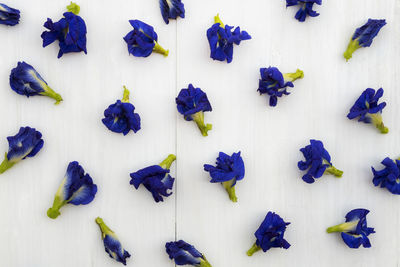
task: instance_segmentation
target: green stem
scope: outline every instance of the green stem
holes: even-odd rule
[[[159,53],[165,56],[166,57],[168,56],[169,52],[169,50],[166,50],[158,44],[159,43],[155,41],[155,45],[153,49],[154,52]]]
[[[382,120],[382,118],[381,113],[372,113],[374,114],[369,114],[370,119],[371,117],[372,122],[375,126],[378,130],[379,129],[382,134],[385,134],[389,132],[389,130],[384,124]]]
[[[114,233],[104,222],[102,218],[98,217],[95,220],[95,221],[98,225],[99,226],[102,233],[102,238],[104,239],[107,234]]]
[[[204,120],[204,113],[201,111],[192,115],[192,119],[195,121],[203,136],[208,136],[208,131],[212,129],[212,124],[209,124],[205,125]]]
[[[223,187],[224,187],[228,194],[231,201],[233,202],[237,202],[237,197],[235,193],[235,186],[232,186],[234,180],[229,180],[231,181],[222,182]]]
[[[172,163],[176,160],[176,156],[173,154],[169,154],[171,155],[167,155],[169,156],[159,164],[162,168],[167,169],[169,169]]]
[[[253,254],[261,249],[261,247],[259,247],[255,242],[252,247],[247,251],[247,255],[250,256],[254,255]]]
[[[5,156],[3,161],[0,165],[0,174],[4,173],[4,172],[12,167],[16,162],[10,162],[7,157],[7,153],[6,151]]]
[[[45,91],[40,93],[42,95],[47,96],[54,99],[55,100],[56,100],[55,106],[56,105],[58,105],[62,100],[63,102],[63,100],[60,94],[57,93],[49,87],[47,86],[46,90]]]
[[[298,79],[300,79],[304,77],[304,72],[302,70],[298,69],[297,69],[295,73],[287,73],[283,75],[285,81],[289,81],[292,82]]]
[[[122,87],[124,88],[123,97],[121,101],[122,102],[126,103],[129,102],[129,97],[130,93],[128,89],[127,89],[125,85]]]
[[[360,48],[358,41],[358,39],[353,40],[351,39],[349,43],[346,51],[345,51],[343,55],[347,62],[352,56],[353,52]]]
[[[212,267],[212,266],[207,260],[205,256],[203,254],[203,259],[200,259],[200,267]]]
[[[219,23],[220,25],[220,27],[224,28],[225,26],[221,20],[219,16],[219,14],[217,14],[214,18],[214,23]]]
[[[56,219],[60,214],[60,208],[64,206],[67,202],[65,201],[63,201],[56,195],[54,199],[52,207],[47,210],[47,216],[52,219]]]
[[[80,6],[75,3],[71,2],[70,5],[67,6],[67,9],[68,11],[74,13],[72,14],[78,15],[80,11]]]
[[[332,174],[333,175],[338,178],[342,177],[343,173],[343,171],[337,169],[333,166],[332,165],[326,169],[325,172],[326,173]]]
[[[337,225],[327,228],[327,233],[340,232],[348,232],[352,230],[353,228],[357,226],[358,222],[358,220],[356,221],[348,222]]]

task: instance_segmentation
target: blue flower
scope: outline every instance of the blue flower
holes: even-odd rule
[[[176,155],[170,154],[165,160],[158,165],[153,165],[139,170],[135,172],[130,174],[131,179],[129,184],[133,185],[137,190],[142,183],[147,190],[151,192],[153,197],[156,202],[163,201],[163,197],[161,196],[168,197],[173,193],[167,190],[172,190],[174,181],[175,179],[169,175],[171,165],[176,158]]]
[[[85,205],[90,203],[94,198],[97,192],[97,188],[89,174],[85,174],[85,172],[81,165],[80,166],[78,162],[74,161],[69,163],[66,174],[61,183],[55,195],[52,207],[48,209],[47,213],[48,217],[53,219],[57,218],[60,214],[59,209],[67,204],[80,205]]]
[[[378,104],[379,98],[381,98],[384,92],[382,88],[378,89],[375,94],[375,89],[367,88],[361,95],[357,100],[350,110],[349,114],[347,116],[350,120],[356,118],[360,118],[357,120],[366,123],[371,123],[384,134],[388,133],[388,129],[383,123],[381,114],[383,109],[386,105],[386,102]]]
[[[208,136],[208,131],[212,129],[212,125],[210,124],[204,125],[204,112],[208,111],[212,111],[212,108],[207,96],[200,88],[196,88],[190,83],[187,89],[181,89],[180,93],[176,99],[177,108],[179,112],[183,115],[185,120],[190,121],[194,120],[195,121],[203,136]]]
[[[386,22],[383,18],[382,20],[368,19],[368,22],[361,27],[356,29],[356,30],[351,39],[348,45],[347,49],[344,53],[344,57],[347,61],[351,58],[353,53],[358,49],[362,47],[367,47],[371,46],[372,42],[375,37],[379,32],[382,27],[386,25]]]
[[[270,96],[269,103],[270,106],[276,106],[278,97],[282,97],[284,95],[288,95],[291,93],[287,91],[287,87],[294,87],[292,82],[296,80],[304,77],[304,72],[298,69],[295,73],[290,73],[282,74],[277,67],[269,67],[267,68],[260,68],[261,79],[259,81],[259,86],[258,91],[260,95],[264,94],[268,94]]]
[[[159,0],[160,9],[161,9],[162,16],[166,24],[169,24],[169,19],[175,19],[179,16],[182,18],[186,17],[185,16],[185,12],[184,5],[181,0]]]
[[[207,260],[203,254],[198,251],[195,247],[189,244],[182,240],[174,242],[169,242],[165,244],[167,254],[169,255],[169,258],[174,260],[176,265],[190,265],[204,267],[211,267],[211,264]]]
[[[169,55],[169,51],[161,47],[158,43],[158,37],[153,27],[139,20],[129,20],[129,22],[134,29],[128,33],[124,38],[124,39],[127,44],[128,49],[129,53],[137,57],[147,57],[154,52],[159,53],[165,56],[165,57]]]
[[[330,227],[327,230],[328,233],[341,232],[342,239],[348,247],[353,248],[358,248],[362,245],[366,248],[372,247],[368,238],[371,233],[375,233],[374,228],[367,227],[367,222],[366,217],[370,210],[364,209],[354,209],[348,213],[345,217],[346,219],[345,223]]]
[[[320,14],[313,10],[313,5],[316,4],[320,5],[322,4],[322,0],[286,0],[286,5],[287,7],[291,6],[295,6],[299,5],[300,7],[295,16],[296,19],[301,22],[304,22],[307,16],[313,17],[320,16],[318,15]]]
[[[117,261],[122,263],[126,266],[126,259],[130,257],[131,256],[128,251],[124,250],[117,236],[104,222],[102,218],[98,217],[97,217],[95,221],[99,226],[102,233],[102,239],[104,244],[105,250],[109,255],[109,256]]]
[[[105,118],[102,119],[103,124],[110,130],[117,133],[123,133],[125,136],[131,130],[135,133],[140,130],[140,117],[138,113],[134,113],[135,108],[129,101],[129,91],[124,85],[124,93],[122,101],[118,99],[115,104],[110,105],[104,112]]]
[[[25,62],[18,62],[17,66],[11,72],[9,81],[11,86],[12,90],[21,95],[25,95],[28,97],[36,95],[41,95],[50,97],[56,100],[55,104],[59,104],[63,100],[61,96],[50,88],[47,83],[33,67]]]
[[[74,12],[79,12],[79,7],[69,5],[67,9],[72,12],[66,12],[62,15],[65,17],[61,19],[57,22],[53,22],[49,17],[43,26],[50,31],[44,31],[41,36],[43,40],[43,47],[45,47],[57,40],[59,41],[60,51],[59,49],[58,59],[65,53],[75,52],[79,52],[84,51],[85,54],[87,54],[86,45],[86,34],[87,32],[85,23],[83,19]]]
[[[245,31],[240,31],[240,27],[236,27],[234,31],[231,31],[234,27],[223,24],[218,15],[215,18],[215,23],[207,31],[207,36],[211,52],[210,57],[215,60],[231,62],[233,58],[233,44],[239,45],[241,41],[251,39],[251,36]]]
[[[4,4],[0,3],[0,24],[11,26],[17,25],[19,23],[20,15],[20,11],[16,9],[10,7]]]
[[[234,153],[230,156],[222,152],[220,152],[216,162],[216,167],[208,164],[204,164],[204,170],[210,173],[211,179],[210,183],[221,183],[227,192],[230,198],[233,202],[237,202],[237,198],[235,192],[235,188],[236,182],[242,180],[245,174],[245,169],[243,160],[239,151],[238,153]]]
[[[7,137],[9,147],[8,154],[6,151],[4,159],[0,166],[0,174],[3,173],[17,163],[26,158],[35,156],[39,152],[43,146],[44,142],[42,138],[42,134],[34,128],[26,127],[21,127],[16,135]]]
[[[325,149],[322,142],[318,140],[310,140],[310,145],[300,149],[303,154],[305,158],[305,161],[298,161],[298,168],[303,171],[307,170],[307,173],[301,178],[307,183],[314,183],[315,181],[314,179],[320,178],[324,174],[328,173],[338,177],[342,177],[343,172],[337,169],[333,166],[331,162],[331,158],[329,154]]]
[[[277,214],[273,212],[268,212],[264,220],[258,229],[255,233],[256,241],[253,245],[247,252],[247,256],[252,256],[256,252],[262,249],[265,252],[271,248],[275,247],[280,248],[289,249],[290,245],[284,238],[284,234],[286,230],[286,226],[290,224],[286,222]]]
[[[382,188],[386,187],[392,194],[395,194],[400,195],[400,161],[399,159],[393,160],[387,157],[381,162],[385,167],[385,168],[379,171],[376,171],[372,166],[372,171],[374,176],[373,180],[373,184],[376,186],[380,186]]]

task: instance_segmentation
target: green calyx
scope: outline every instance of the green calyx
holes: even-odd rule
[[[60,214],[60,208],[64,206],[67,202],[66,201],[62,201],[60,197],[56,194],[55,198],[54,199],[52,207],[47,210],[47,216],[52,219],[56,219]]]
[[[219,23],[220,25],[220,27],[224,28],[225,26],[221,20],[219,16],[219,14],[217,14],[214,18],[214,23]]]
[[[67,9],[68,11],[74,13],[72,14],[78,15],[80,11],[80,6],[75,3],[71,2],[70,5],[67,6]]]
[[[41,95],[50,97],[51,98],[55,100],[56,100],[55,105],[58,105],[62,100],[63,102],[63,100],[60,94],[56,93],[56,92],[46,85],[46,90],[40,93]]]
[[[102,238],[104,239],[107,234],[112,234],[114,233],[104,222],[102,218],[98,217],[95,220],[95,221],[98,225],[99,226],[102,233]]]
[[[166,50],[158,44],[159,43],[155,41],[155,45],[153,49],[154,52],[164,55],[164,57],[167,57],[169,53],[169,50]]]
[[[352,56],[352,55],[354,52],[355,51],[361,47],[360,45],[359,47],[358,39],[353,40],[351,39],[348,45],[347,49],[344,53],[343,55],[347,62]]]
[[[122,102],[126,103],[129,102],[129,97],[130,93],[128,89],[125,87],[127,86],[123,86],[124,90],[123,95],[123,97],[121,101]]]
[[[9,169],[14,165],[15,165],[16,162],[12,162],[8,160],[7,156],[7,152],[6,151],[4,159],[0,165],[0,174],[4,173],[5,171]]]
[[[247,251],[247,255],[250,256],[251,256],[256,252],[260,250],[261,250],[261,246],[260,248],[255,242],[252,247]]]
[[[165,169],[170,169],[170,167],[175,160],[176,160],[176,156],[174,154],[170,154],[166,159],[162,161],[159,165],[160,166]]]
[[[288,81],[292,82],[298,79],[300,79],[304,77],[304,72],[302,71],[303,70],[297,69],[295,73],[289,73],[283,74],[284,80],[287,81]]]
[[[356,221],[343,223],[338,225],[327,228],[327,233],[340,232],[348,232],[352,230],[353,228],[357,226],[358,222],[358,220]]]
[[[203,136],[208,136],[208,131],[212,129],[212,124],[209,124],[205,125],[204,120],[204,113],[201,111],[192,115],[192,119],[195,121]]]
[[[341,178],[343,174],[343,171],[336,169],[332,164],[330,167],[326,168],[325,172],[324,173],[332,174],[333,175],[338,178]]]
[[[211,267],[213,266],[209,263],[204,255],[201,255],[204,257],[200,259],[200,267]]]
[[[380,113],[375,113],[373,114],[368,114],[372,121],[372,122],[379,131],[383,134],[387,134],[389,131],[389,130],[384,124],[382,120],[382,117]]]
[[[221,183],[227,192],[231,201],[233,202],[237,202],[237,197],[235,193],[235,186],[232,186],[235,179],[232,180],[224,182]]]

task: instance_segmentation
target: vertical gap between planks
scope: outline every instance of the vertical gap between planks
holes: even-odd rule
[[[176,114],[175,117],[175,155],[177,156],[175,174],[175,241],[177,241],[177,223],[178,203],[178,168],[179,164],[178,145],[178,118]],[[175,24],[176,30],[176,37],[175,52],[175,56],[176,64],[175,62],[176,67],[175,72],[175,95],[177,95],[178,91],[178,39],[178,21],[177,19]]]

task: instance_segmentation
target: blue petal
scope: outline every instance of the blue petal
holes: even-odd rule
[[[352,40],[358,39],[358,42],[360,46],[364,47],[368,47],[371,45],[374,38],[379,32],[382,27],[386,25],[386,21],[384,19],[382,20],[368,19],[367,23],[365,24],[361,27],[356,29],[356,30],[352,38]]]
[[[12,89],[17,93],[21,95],[26,95],[27,97],[37,95],[45,91],[47,84],[37,71],[30,65],[25,62],[18,62],[17,66],[11,72],[9,82],[10,80],[10,85]]]
[[[170,259],[174,259],[175,263],[178,265],[192,265],[197,266],[201,263],[200,259],[204,259],[201,253],[195,249],[195,247],[189,244],[182,240],[180,240],[176,242],[170,242],[165,244],[167,254],[168,254]]]
[[[33,128],[27,127],[21,127],[17,135],[7,137],[9,145],[9,150],[7,154],[8,161],[17,162],[26,158],[27,157],[32,157],[36,155],[42,148],[44,143],[43,139],[41,139],[42,135],[40,132]]]
[[[16,9],[10,7],[4,4],[0,3],[0,24],[11,26],[17,25],[19,23],[20,15],[20,11]]]
[[[196,88],[191,84],[189,84],[188,88],[181,89],[176,100],[177,108],[179,112],[183,115],[185,119],[189,121],[192,120],[191,115],[201,111],[204,112],[208,111],[212,111],[212,108],[207,96],[200,88]]]
[[[126,258],[128,258],[131,256],[128,251],[124,250],[120,242],[114,234],[114,236],[109,234],[107,234],[104,239],[103,242],[105,247],[105,251],[109,254],[109,256],[117,261],[122,263],[126,266]]]
[[[169,24],[169,19],[176,19],[179,15],[182,19],[183,18],[185,17],[185,13],[184,4],[180,1],[182,0],[159,0],[160,7],[162,15],[163,18],[166,24]]]

